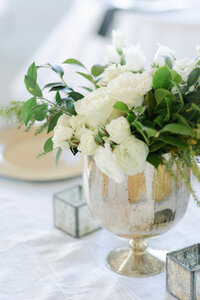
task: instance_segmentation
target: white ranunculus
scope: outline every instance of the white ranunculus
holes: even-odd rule
[[[124,174],[117,162],[116,156],[111,150],[108,144],[105,144],[105,147],[99,146],[97,150],[96,151],[94,158],[97,166],[100,170],[115,181],[119,183],[123,182],[125,177],[124,178]]]
[[[125,37],[123,33],[122,34],[121,30],[116,30],[118,31],[113,30],[112,33],[112,45],[117,49],[123,49],[121,48],[125,47]]]
[[[129,70],[134,71],[136,72],[140,70],[144,67],[144,63],[146,58],[145,57],[141,51],[138,45],[136,48],[135,46],[131,46],[131,47],[124,49],[124,53],[125,57],[126,65]]]
[[[97,83],[99,84],[106,85],[111,81],[116,78],[123,73],[128,71],[127,67],[125,66],[118,65],[114,64],[111,65],[105,69],[104,73],[102,74],[103,78],[102,80]]]
[[[165,60],[163,56],[167,56],[171,59],[172,63],[172,65],[175,61],[176,52],[174,50],[162,45],[159,45],[159,47],[154,57],[153,62],[160,66],[163,66],[165,64]]]
[[[119,64],[121,59],[121,58],[116,49],[113,45],[108,45],[106,49],[105,60],[106,64],[114,64],[112,63]]]
[[[148,157],[149,150],[148,146],[142,141],[138,139],[131,135],[122,143],[115,148],[114,152],[116,155],[117,161],[119,165],[126,175],[132,176],[137,174],[143,172],[146,162],[147,155]]]
[[[143,96],[152,88],[152,75],[147,71],[146,71],[141,74],[137,73],[138,74],[134,74],[131,72],[126,72],[118,76],[116,79],[112,80],[108,86],[108,88],[110,95],[116,99],[116,101],[121,101],[125,103],[130,107],[136,107],[141,105],[143,100]]]
[[[195,61],[192,59],[185,58],[181,60],[177,60],[174,65],[173,69],[179,74],[180,74],[180,75],[184,81],[187,81],[188,76],[190,73],[195,67]]]
[[[122,116],[117,119],[112,120],[109,124],[106,125],[106,129],[110,136],[110,140],[118,144],[122,143],[131,133],[130,131],[130,127],[129,123],[125,117]]]
[[[93,128],[95,128],[99,125],[105,124],[105,123],[109,117],[113,109],[114,99],[112,99],[107,89],[108,88],[102,87],[96,90],[95,90],[82,99],[76,102],[75,101],[75,106],[76,112],[82,116],[83,116],[84,120],[84,122],[88,125]]]
[[[56,148],[66,149],[70,147],[69,146],[68,142],[71,138],[74,132],[73,129],[65,125],[57,124],[54,129],[54,135],[52,139],[53,143],[53,147]],[[63,122],[63,119],[62,120]]]
[[[80,143],[78,147],[78,150],[86,155],[94,155],[95,152],[98,146],[97,145],[95,142],[93,132],[87,129],[85,129],[80,138]]]

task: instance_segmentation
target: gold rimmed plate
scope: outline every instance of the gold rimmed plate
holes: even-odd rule
[[[15,179],[34,181],[52,181],[70,178],[81,175],[82,169],[82,162],[81,157],[78,153],[75,157],[70,151],[64,151],[61,155],[60,160],[57,167],[55,162],[56,150],[37,159],[37,157],[43,150],[43,146],[45,142],[50,135],[44,134],[34,136],[35,128],[28,132],[25,132],[23,128],[19,130],[15,127],[11,128],[7,128],[0,131],[0,176],[3,176]]]

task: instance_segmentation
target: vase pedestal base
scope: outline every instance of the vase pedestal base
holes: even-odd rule
[[[138,248],[133,247],[133,244],[137,242],[132,240],[130,242],[131,248],[122,249],[120,248],[110,252],[107,258],[107,263],[110,268],[111,269],[116,272],[123,275],[137,277],[150,276],[158,274],[165,270],[165,265],[164,261],[159,258],[160,251],[152,250],[147,247],[147,242],[143,240],[141,246],[141,240]]]

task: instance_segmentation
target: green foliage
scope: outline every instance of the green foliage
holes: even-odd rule
[[[22,116],[22,111],[24,103],[25,102],[15,101],[11,101],[9,106],[0,106],[0,117],[1,117],[9,121],[17,121],[17,123],[19,124],[19,128],[23,123]]]
[[[127,105],[125,103],[118,101],[114,104],[113,108],[115,108],[125,113],[129,113],[129,109]]]
[[[22,118],[25,125],[27,125],[31,118],[34,113],[34,110],[33,109],[36,105],[36,99],[37,98],[33,97],[31,98],[27,101],[24,103],[22,111]]]
[[[71,58],[70,59],[66,59],[63,63],[64,64],[70,64],[79,66],[86,69],[86,67],[79,61],[75,59]]]
[[[52,151],[53,149],[53,144],[52,137],[51,137],[49,138],[48,138],[44,145],[44,152],[47,153]]]
[[[191,136],[193,132],[192,128],[189,127],[184,125],[175,123],[173,123],[165,125],[163,129],[162,128],[161,132],[169,132],[173,134],[177,134]]]
[[[58,148],[56,156],[56,164],[57,166],[62,152],[62,149],[60,148]]]
[[[189,87],[195,84],[198,80],[200,76],[200,68],[198,67],[194,69],[193,69],[189,75],[188,78],[187,83],[188,87]]]
[[[96,64],[98,65],[94,65],[91,69],[91,74],[95,77],[97,77],[102,74],[107,66]]]
[[[58,112],[56,113],[51,117],[48,127],[47,133],[51,132],[54,128],[56,125],[59,118],[62,114],[61,112]]]
[[[147,161],[151,164],[157,169],[158,167],[162,162],[162,158],[160,156],[153,153],[149,153],[148,158],[147,156]]]
[[[166,65],[161,67],[155,72],[155,73],[153,77],[153,87],[155,90],[161,88],[165,89],[169,89],[171,87],[172,75],[170,70]]]

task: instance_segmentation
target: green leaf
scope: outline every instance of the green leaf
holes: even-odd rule
[[[62,63],[65,64],[71,64],[80,66],[86,69],[86,67],[79,61],[75,59],[71,58],[66,60]]]
[[[153,87],[155,90],[159,88],[168,89],[172,86],[171,85],[172,76],[171,72],[167,66],[166,65],[161,67],[160,67],[155,73],[153,77]]]
[[[149,127],[143,126],[143,130],[146,132],[148,137],[155,137],[159,135],[157,134],[159,134],[157,130],[154,129]]]
[[[60,82],[54,82],[46,84],[43,88],[43,90],[47,88],[58,87],[56,86],[61,86],[65,87],[66,85],[64,83]]]
[[[178,147],[187,147],[187,145],[180,139],[178,139],[170,135],[162,135],[164,136],[160,136],[159,139],[160,140],[166,143],[167,144],[168,144]]]
[[[38,105],[35,109],[33,108],[35,116],[35,118],[37,121],[41,121],[44,120],[47,114],[48,105],[46,104],[40,104],[42,105]]]
[[[165,98],[167,97],[165,96],[173,96],[168,90],[161,88],[160,88],[156,90],[155,93],[155,97],[158,104]]]
[[[27,126],[28,123],[32,116],[34,112],[32,109],[36,106],[36,99],[37,98],[33,97],[31,98],[27,101],[24,104],[22,110],[22,118],[25,125]]]
[[[49,92],[54,91],[58,91],[62,92],[69,93],[73,91],[72,89],[64,85],[59,85],[57,86],[53,86],[49,91]]]
[[[148,109],[148,115],[151,120],[154,110],[154,109],[156,105],[156,100],[154,95],[152,91],[148,92],[146,97],[147,101]]]
[[[79,152],[77,148],[73,147],[70,147],[70,149],[72,153],[74,156]]]
[[[172,82],[176,88],[177,89],[180,101],[180,107],[178,111],[178,112],[181,111],[181,110],[184,106],[184,102],[183,97],[181,92],[180,87],[176,82],[172,81]]]
[[[91,75],[81,72],[75,72],[88,80],[93,83],[93,77]]]
[[[164,58],[165,62],[165,64],[170,68],[168,69],[172,69],[173,66],[171,58],[169,56],[163,55],[162,57]]]
[[[127,118],[126,116],[127,121],[131,124],[136,118],[136,116],[133,112],[129,112],[131,113],[128,113]]]
[[[172,81],[177,82],[175,83],[180,84],[182,82],[182,78],[175,70],[171,70],[172,77]]]
[[[74,99],[74,101],[80,100],[81,99],[85,97],[81,94],[81,93],[73,91],[69,93],[68,93],[70,97]]]
[[[193,110],[200,112],[200,108],[196,105],[197,104],[191,103],[190,109]]]
[[[94,91],[90,88],[84,86],[80,86],[81,88],[89,92],[90,92]]]
[[[113,108],[115,108],[125,113],[129,113],[129,109],[127,105],[123,102],[118,101],[114,104]]]
[[[147,158],[147,161],[151,164],[157,169],[159,165],[160,163],[161,165],[162,159],[159,155],[158,155],[151,153],[150,152]]]
[[[149,145],[149,141],[147,137],[143,131],[143,125],[139,122],[137,121],[133,121],[131,125],[133,125],[139,132],[143,137],[145,142],[146,142],[147,145]]]
[[[95,65],[91,68],[91,72],[94,77],[97,77],[102,74],[107,66],[103,65],[95,64],[97,65]]]
[[[188,77],[187,84],[189,87],[195,84],[198,80],[200,76],[200,68],[198,67],[194,69],[193,69],[189,75]]]
[[[56,125],[59,118],[62,114],[63,113],[59,112],[55,114],[50,121],[49,124],[47,132],[48,133],[52,131]]]
[[[189,135],[189,136],[191,135],[193,131],[192,128],[190,128],[181,124],[175,123],[170,123],[172,124],[168,124],[160,131],[163,132],[169,132],[175,134],[185,135]]]
[[[164,121],[169,121],[171,116],[171,102],[172,100],[166,97],[165,100],[167,108],[167,113],[165,118]]]
[[[200,104],[200,91],[196,91],[192,92],[188,94],[185,96],[185,100],[188,102],[192,102],[196,104]]]
[[[57,91],[55,97],[56,103],[59,103],[59,101],[61,98],[59,91]]]
[[[64,71],[62,67],[58,65],[53,65],[49,63],[48,62],[48,66],[55,72],[60,75],[61,79],[63,77],[64,73]]]
[[[37,83],[35,83],[33,79],[30,77],[26,75],[25,76],[24,81],[27,89],[31,94],[37,97],[42,97],[42,93],[40,88]]]
[[[33,81],[35,84],[37,80],[37,69],[35,65],[35,62],[33,62],[30,66],[28,70],[27,74],[28,78],[29,76]]]
[[[56,155],[56,164],[57,166],[62,152],[62,151],[61,147],[60,149],[59,147]]]
[[[190,127],[186,118],[185,119],[182,115],[175,113],[173,114],[172,115],[173,120],[178,120],[178,123],[182,124],[186,126]]]
[[[150,152],[154,152],[158,150],[163,147],[166,143],[160,140],[156,140],[150,145],[149,150]]]
[[[158,115],[154,121],[157,125],[158,123],[158,125],[161,129],[164,125],[164,120],[162,116],[160,114],[159,117]]]
[[[48,139],[47,140],[44,145],[44,152],[47,153],[52,151],[53,149],[53,144],[52,137],[51,137]]]

